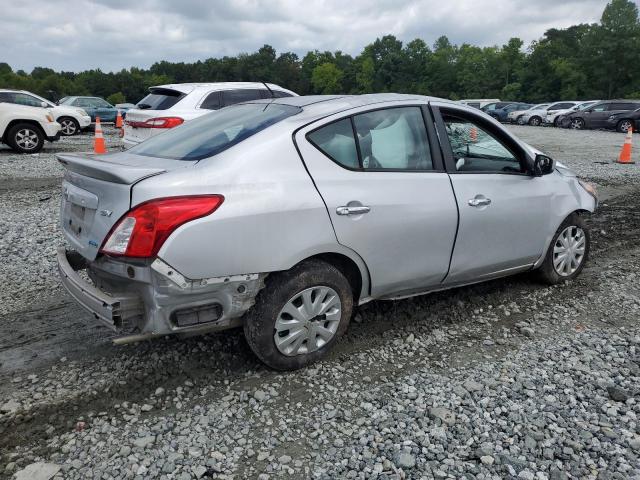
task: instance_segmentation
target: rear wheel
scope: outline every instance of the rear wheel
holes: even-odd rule
[[[570,124],[570,128],[573,129],[577,129],[579,130],[584,129],[585,125],[584,120],[580,118],[575,118],[571,120]]]
[[[350,284],[343,274],[334,266],[318,260],[310,260],[302,263],[288,271],[274,274],[267,278],[267,286],[260,292],[254,306],[245,316],[244,331],[247,342],[257,357],[270,367],[279,370],[293,370],[301,368],[317,361],[327,354],[338,339],[347,329],[353,309],[353,295]]]
[[[567,218],[557,230],[549,247],[544,261],[539,270],[542,280],[551,285],[561,283],[573,279],[579,275],[587,261],[590,248],[590,234],[583,220],[578,214],[574,213]]]
[[[521,114],[521,116],[517,117],[516,123],[519,125],[524,125],[525,123],[524,118]]]
[[[632,121],[628,119],[624,119],[617,123],[617,131],[623,133],[627,133],[630,128],[633,128],[633,121]]]
[[[21,153],[37,153],[42,149],[44,142],[44,134],[39,128],[27,123],[19,123],[10,128],[5,137],[7,144],[15,151]]]
[[[61,126],[61,134],[65,136],[72,136],[80,132],[80,126],[78,122],[74,119],[70,117],[62,117],[57,120]]]
[[[537,116],[532,116],[529,121],[529,125],[534,126],[539,126],[541,123],[541,118]]]

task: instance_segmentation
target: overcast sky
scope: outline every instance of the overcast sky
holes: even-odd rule
[[[392,33],[404,41],[419,37],[431,45],[438,36],[445,34],[455,43],[467,42],[478,45],[502,45],[513,35],[522,38],[527,45],[552,27],[560,28],[579,23],[596,22],[608,0],[260,0],[210,1],[202,0],[21,0],[17,3],[10,0],[0,0],[0,62],[7,62],[15,69],[30,71],[35,65],[74,71],[96,68],[111,71],[134,66],[145,68],[158,60],[189,61],[255,51],[267,42],[279,52],[292,51],[301,55],[310,50],[340,50],[354,55],[377,37]]]

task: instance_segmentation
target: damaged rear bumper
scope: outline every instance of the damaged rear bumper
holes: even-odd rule
[[[201,279],[188,279],[160,259],[155,259],[152,263],[143,262],[133,263],[103,256],[89,263],[77,252],[59,248],[57,252],[58,267],[63,285],[75,300],[104,324],[115,331],[153,336],[177,333],[222,330],[240,325],[241,316],[254,304],[256,295],[264,285],[265,274],[250,274]],[[84,276],[79,273],[83,271],[87,272]]]

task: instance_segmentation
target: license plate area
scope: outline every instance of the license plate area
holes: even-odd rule
[[[78,187],[67,182],[63,182],[62,215],[62,227],[68,234],[80,244],[87,238],[93,223],[98,203],[98,197],[94,194]]]

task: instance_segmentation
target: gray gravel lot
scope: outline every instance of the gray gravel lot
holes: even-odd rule
[[[601,210],[590,219],[593,235],[592,259],[581,276],[570,284],[549,288],[524,275],[398,302],[375,302],[361,307],[348,332],[328,359],[311,368],[288,374],[269,372],[255,360],[238,331],[200,337],[164,339],[121,347],[110,344],[110,333],[88,318],[62,291],[55,274],[53,251],[61,239],[57,226],[60,172],[49,149],[27,158],[0,151],[0,267],[6,282],[0,293],[0,320],[5,328],[0,335],[0,478],[38,478],[33,470],[47,471],[56,479],[332,478],[607,479],[640,478],[640,303],[639,188],[635,186],[640,167],[597,163],[615,159],[623,141],[623,134],[513,126],[519,136],[596,183],[606,195]],[[90,148],[90,136],[81,136],[56,146],[81,151]],[[118,141],[112,133],[107,142],[115,149]]]

